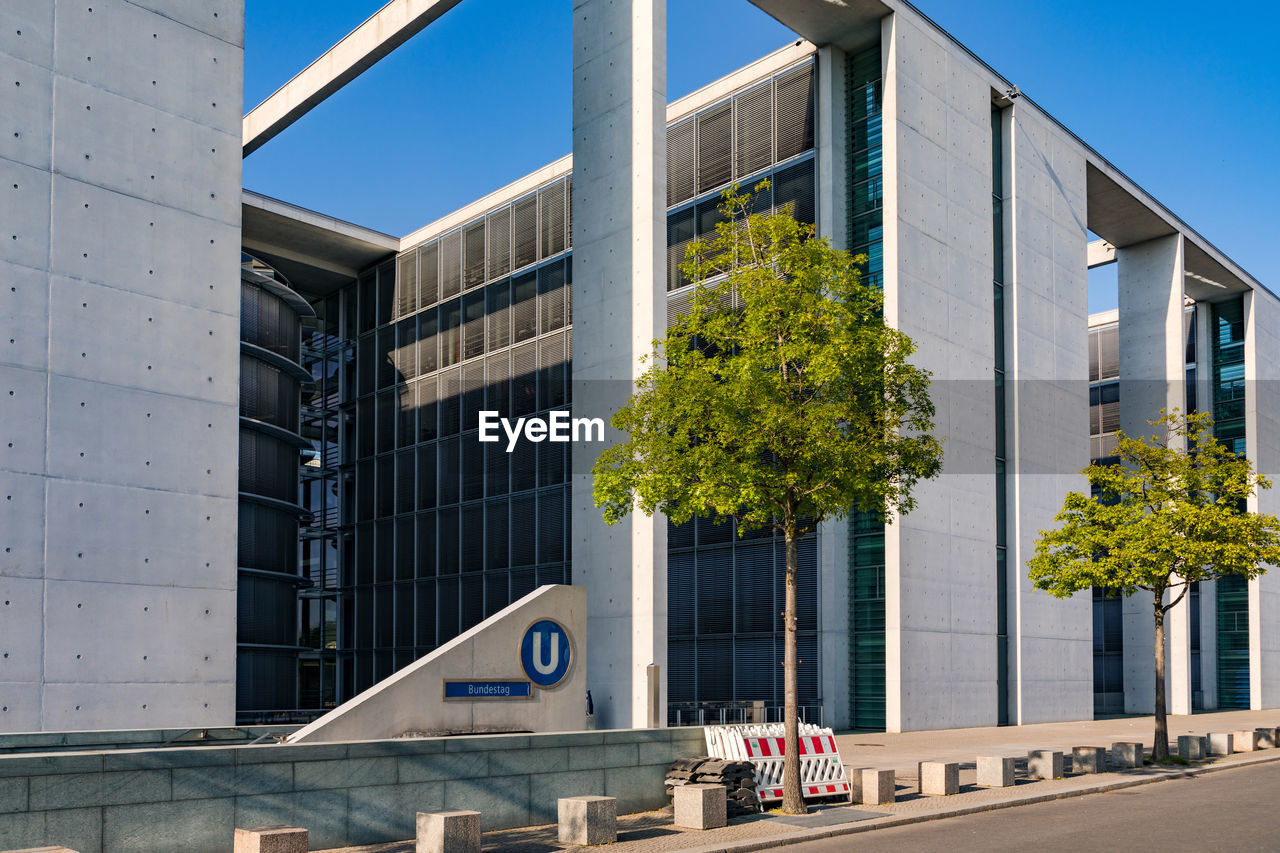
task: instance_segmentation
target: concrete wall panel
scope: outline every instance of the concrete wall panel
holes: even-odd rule
[[[0,261],[0,364],[43,370],[48,363],[48,274],[40,270]]]
[[[1246,452],[1260,473],[1275,482],[1280,481],[1280,393],[1280,306],[1274,296],[1255,290],[1246,299],[1245,363],[1246,393]],[[1253,709],[1280,707],[1280,571],[1272,566],[1267,573],[1250,582],[1250,702]],[[1274,488],[1262,492],[1249,501],[1251,510],[1280,516],[1280,496]]]
[[[228,497],[190,494],[139,487],[99,484],[77,480],[49,479],[48,513],[59,534],[47,544],[47,577],[58,579],[212,589],[234,589],[234,564],[215,565],[210,556],[221,552],[228,528],[234,529],[238,502]],[[180,541],[167,535],[172,530],[192,531]]]
[[[37,475],[0,471],[0,577],[15,578],[38,578],[43,575],[44,557],[43,548],[45,479]]]
[[[243,9],[236,0],[104,0],[90,4],[10,3],[0,12],[0,81],[8,91],[0,135],[0,275],[0,393],[6,395],[0,426],[0,477],[19,505],[4,508],[6,548],[0,579],[62,577],[25,606],[39,623],[18,633],[0,626],[0,641],[16,660],[42,662],[19,678],[0,673],[24,703],[22,717],[0,714],[0,729],[118,728],[144,724],[158,714],[176,726],[230,722],[234,711],[234,589],[236,542],[240,169]],[[129,611],[152,605],[175,618],[130,620],[146,641],[102,617],[95,622],[57,598],[87,581],[95,592],[80,604]],[[47,641],[94,648],[86,684],[59,646],[52,661],[62,668],[50,684],[43,654]]]
[[[59,130],[54,139],[53,162],[61,175],[180,210],[197,213],[237,226],[242,202],[238,186],[234,193],[226,188],[228,174],[238,175],[241,156],[238,133],[231,133],[215,114],[198,121],[175,115],[76,80],[58,76],[54,84],[55,125]],[[238,111],[237,99],[230,96],[231,111]]]
[[[0,138],[0,158],[12,160],[42,170],[49,170],[52,147],[52,95],[54,76],[47,67],[22,60],[0,52],[0,79],[6,88],[6,106]]]
[[[56,275],[51,280],[50,305],[50,338],[66,344],[52,349],[49,361],[52,371],[66,376],[225,405],[239,405],[238,314],[215,312]],[[114,323],[104,323],[102,317],[116,318]]]
[[[239,229],[233,224],[207,219],[78,181],[56,177],[52,189],[52,213],[57,226],[52,247],[51,270],[56,275],[104,284],[110,287],[224,314],[239,320],[239,292],[208,274],[225,260],[228,246],[239,247]],[[117,213],[104,223],[99,211],[108,207]]]
[[[992,241],[990,215],[973,213],[989,208],[991,191],[988,89],[971,60],[935,38],[905,14],[890,19],[884,30],[886,69],[884,110],[886,318],[914,339],[918,347],[914,362],[934,373],[935,433],[946,440],[943,476],[917,487],[918,508],[886,530],[887,723],[891,731],[991,724],[995,721],[995,550],[990,531],[995,517],[992,365],[994,361],[991,299]]]
[[[32,370],[0,366],[0,399],[4,405],[5,418],[0,419],[0,469],[12,472],[41,474],[45,471],[45,440],[46,426],[44,404],[47,392],[47,374]]]
[[[1006,114],[1006,238],[1011,244],[1006,267],[1009,471],[1011,670],[1012,720],[1021,724],[1092,717],[1092,617],[1090,596],[1086,591],[1064,601],[1032,588],[1026,576],[1026,562],[1032,555],[1039,530],[1050,528],[1067,491],[1087,488],[1078,472],[1089,463],[1087,376],[1087,287],[1084,153],[1038,113],[1015,104]]]
[[[234,407],[54,375],[50,390],[50,474],[64,478],[232,498],[238,492],[236,466],[238,437],[231,425],[239,422]],[[231,533],[233,547],[235,522],[221,521],[221,530]],[[203,529],[187,534],[205,536]]]
[[[10,263],[40,270],[46,269],[50,245],[48,223],[50,208],[50,173],[16,160],[0,159],[0,195],[6,202],[0,206],[0,243],[4,250],[4,260]]]

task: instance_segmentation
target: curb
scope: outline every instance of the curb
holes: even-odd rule
[[[765,839],[705,845],[683,849],[682,853],[744,853],[772,848],[786,844],[794,844],[950,818],[1107,792],[1265,763],[1280,761],[1280,750],[1268,750],[1266,754],[1226,763],[1218,763],[1178,771],[1161,771],[1159,776],[1125,779],[1073,790],[1045,794],[1025,796],[1003,801],[956,808],[928,814],[892,816],[772,835]]]

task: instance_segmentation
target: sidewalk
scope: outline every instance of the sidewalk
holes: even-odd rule
[[[1141,741],[1150,752],[1153,723],[1151,716],[1080,722],[906,733],[845,734],[836,737],[846,767],[894,768],[897,781],[897,803],[884,806],[819,805],[806,816],[767,814],[736,820],[725,828],[702,831],[673,827],[669,813],[656,812],[618,817],[619,841],[608,848],[619,853],[712,853],[756,850],[792,843],[1101,792],[1271,761],[1280,761],[1280,748],[1237,754],[1186,767],[1147,768],[1092,775],[1070,775],[1070,749],[1075,746],[1109,746],[1116,741]],[[975,788],[974,760],[979,754],[1024,757],[1030,749],[1053,749],[1066,752],[1067,778],[1034,782],[1021,779],[1010,789]],[[1169,718],[1169,735],[1174,744],[1178,735],[1237,730],[1280,725],[1280,710],[1222,712]],[[555,825],[484,833],[484,849],[501,853],[546,853],[589,849],[558,844]],[[918,796],[917,761],[946,760],[961,762],[960,793],[949,797]],[[414,853],[415,843],[409,841],[327,851],[331,853]],[[1025,771],[1025,761],[1019,761],[1019,776]]]

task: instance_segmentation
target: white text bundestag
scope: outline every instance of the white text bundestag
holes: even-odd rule
[[[534,443],[545,441],[564,443],[572,441],[604,441],[605,424],[602,418],[571,418],[568,411],[550,411],[547,417],[523,417],[512,420],[500,417],[497,411],[479,411],[479,442],[498,442],[502,437],[496,433],[500,425],[508,440],[506,451],[511,453],[522,434],[526,440]]]

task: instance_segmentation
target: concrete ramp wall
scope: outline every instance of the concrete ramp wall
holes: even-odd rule
[[[586,728],[586,590],[582,586],[548,585],[539,588],[468,631],[291,735],[288,742],[299,743],[397,738],[409,732],[429,735],[523,731],[540,732],[577,731]]]

